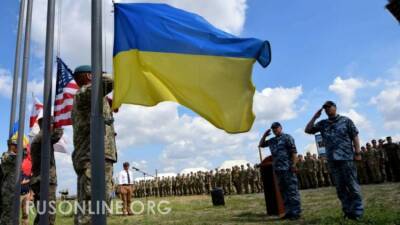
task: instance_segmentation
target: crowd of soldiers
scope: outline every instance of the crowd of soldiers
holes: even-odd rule
[[[200,171],[187,174],[177,174],[177,176],[159,177],[150,180],[134,182],[134,196],[138,198],[148,196],[158,197],[209,194],[214,187],[221,187],[226,195],[257,193],[263,192],[263,185],[260,172],[258,165],[251,166],[247,163],[247,168],[243,165],[225,169],[218,169],[206,172]],[[375,139],[362,148],[362,161],[356,161],[359,184],[366,184],[388,182],[400,182],[400,145],[392,142],[389,136],[386,141],[380,139],[377,144]],[[305,157],[299,153],[298,157],[297,168],[297,175],[300,189],[306,189],[331,186],[334,185],[334,181],[329,171],[326,158],[307,152]]]
[[[371,143],[366,143],[365,147],[361,147],[361,153],[362,161],[356,161],[358,179],[360,184],[367,184],[387,182],[400,182],[400,145],[392,142],[391,137],[387,137],[386,142],[382,138],[378,142],[372,139]],[[325,157],[319,157],[315,154],[312,155],[308,152],[304,158],[303,155],[298,155],[298,161],[297,165],[298,171],[297,175],[299,182],[299,188],[304,189],[322,187],[333,185],[334,183],[328,168],[328,163]]]
[[[172,196],[179,196],[194,195],[209,194],[213,188],[219,187],[223,189],[226,195],[239,194],[259,193],[262,192],[263,188],[260,172],[258,165],[251,166],[249,163],[246,168],[244,165],[228,168],[217,169],[205,172],[201,171],[193,172],[186,174],[177,174],[176,176],[160,177],[150,180],[135,182],[134,196],[139,198],[149,196],[159,197]]]

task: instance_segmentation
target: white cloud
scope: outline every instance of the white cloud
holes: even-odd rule
[[[353,109],[351,109],[347,112],[342,113],[343,115],[348,117],[353,121],[357,128],[358,127],[360,131],[361,132],[366,133],[370,133],[370,135],[372,131],[372,127],[370,122],[367,118],[367,117],[359,113],[355,110]]]
[[[354,102],[356,91],[364,86],[363,82],[361,80],[354,78],[342,79],[340,76],[335,78],[334,83],[329,86],[329,90],[337,94],[340,98],[343,108],[347,109],[356,106]]]
[[[375,105],[379,111],[382,115],[384,122],[384,127],[387,129],[391,129],[400,130],[400,85],[396,85],[390,86],[383,90],[376,96],[372,98],[370,102]]]
[[[254,110],[256,114],[257,118],[257,122],[268,122],[286,120],[292,119],[296,117],[298,113],[299,109],[296,108],[296,102],[303,93],[301,85],[297,87],[291,88],[277,87],[279,88],[266,88],[260,92],[256,92],[254,99]]]
[[[298,152],[302,152],[303,156],[305,156],[307,152],[310,152],[312,154],[317,154],[318,156],[318,152],[315,141],[314,143],[311,143],[307,145],[306,146],[304,149],[304,151],[299,150],[301,151]]]
[[[5,97],[3,98],[11,99],[12,90],[13,82],[13,76],[10,72],[10,71],[3,69],[0,68],[0,96]],[[28,101],[30,100],[32,93],[37,97],[41,97],[43,92],[43,87],[44,83],[43,80],[29,80],[27,86],[27,95]],[[19,90],[21,89],[20,85],[21,83],[19,79],[19,81]]]
[[[0,67],[0,96],[7,98],[11,98],[12,86],[12,78],[10,73],[8,70],[2,69]]]
[[[86,0],[75,1],[71,0],[58,1],[62,2],[61,37],[61,56],[68,65],[73,68],[80,64],[90,64],[90,33],[91,29],[90,18],[91,1]],[[238,34],[242,31],[245,21],[245,17],[247,5],[247,0],[187,0],[183,1],[179,0],[152,0],[148,1],[138,0],[125,0],[121,2],[154,2],[171,4],[176,7],[196,13],[202,16],[220,29],[233,33]],[[33,51],[38,57],[44,58],[47,2],[46,0],[36,0],[34,4],[32,29]],[[104,62],[107,71],[111,71],[113,36],[113,26],[112,1],[107,0],[103,0],[103,30],[104,32],[103,41],[107,41],[103,56],[106,58]],[[56,41],[58,38],[57,31],[56,33]],[[58,21],[56,24],[56,31],[58,26]]]

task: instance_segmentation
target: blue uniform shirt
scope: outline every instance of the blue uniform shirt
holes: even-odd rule
[[[328,160],[353,160],[354,158],[353,138],[357,136],[359,132],[352,120],[344,116],[338,115],[332,119],[326,119],[322,120],[315,124],[313,128],[311,133],[316,134],[314,133],[320,132],[322,137],[325,144],[327,157]]]
[[[291,157],[293,153],[297,153],[295,142],[292,136],[288,134],[283,133],[279,136],[276,136],[266,141],[264,145],[261,147],[269,147],[273,158],[273,166],[274,170],[289,170],[293,162],[292,163]]]

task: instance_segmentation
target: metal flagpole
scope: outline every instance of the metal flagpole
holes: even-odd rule
[[[23,27],[24,23],[25,9],[26,2],[25,0],[21,0],[20,3],[19,20],[18,25],[17,38],[15,56],[14,72],[13,79],[12,96],[12,100],[10,116],[9,132],[9,136],[10,138],[13,134],[13,127],[15,122],[16,106],[17,99],[18,85],[18,81],[20,65],[21,41],[22,43]]]
[[[24,134],[25,116],[26,106],[27,84],[29,67],[30,49],[30,38],[31,28],[32,14],[33,0],[28,0],[27,7],[26,21],[25,32],[25,41],[23,57],[22,77],[21,82],[21,88],[19,110],[19,119],[18,138],[17,143],[18,151],[17,155],[16,172],[16,177],[14,199],[13,210],[14,214],[13,219],[13,225],[19,225],[20,203],[20,194],[21,186],[20,182],[21,172],[21,166],[23,154],[23,140]]]
[[[96,0],[92,0],[92,4],[91,53],[92,74],[91,107],[90,129],[91,169],[91,186],[92,196],[91,200],[92,212],[96,212],[92,216],[92,225],[106,225],[105,200],[105,162],[104,139],[104,130],[103,105],[102,70],[102,1]]]
[[[51,117],[52,95],[52,77],[53,61],[54,39],[54,32],[55,10],[55,0],[48,0],[47,20],[46,37],[45,63],[44,76],[44,86],[43,99],[44,106],[43,113],[43,117],[41,155],[41,171],[40,178],[41,176],[40,189],[40,205],[42,208],[42,213],[45,206],[44,211],[45,213],[40,215],[39,225],[49,225],[49,179],[50,159],[51,137],[51,132],[50,128],[51,124]]]

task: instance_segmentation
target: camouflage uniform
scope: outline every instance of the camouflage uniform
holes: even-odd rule
[[[325,157],[320,157],[320,161],[322,170],[322,173],[324,181],[324,185],[326,186],[330,186],[331,184],[330,173],[328,167],[328,163]]]
[[[304,162],[304,166],[306,177],[307,180],[310,186],[308,187],[313,188],[317,188],[317,181],[316,168],[316,164],[314,159],[312,158],[310,153],[308,151]]]
[[[242,194],[245,193],[249,193],[248,181],[247,174],[246,169],[245,171],[244,165],[241,165],[239,175],[240,173],[240,181]]]
[[[301,189],[308,189],[310,186],[307,176],[307,172],[305,168],[305,164],[304,157],[302,155],[298,155],[298,161],[296,167],[297,165],[298,171],[298,177],[300,177],[299,181],[300,185],[299,185]]]
[[[373,183],[380,183],[381,181],[381,176],[379,166],[379,158],[377,150],[372,148],[370,144],[368,142],[367,147],[367,151],[365,152],[365,156],[367,165],[367,169],[369,177],[369,181]]]
[[[255,180],[256,184],[256,188],[258,189],[257,193],[258,193],[262,192],[263,188],[262,180],[261,175],[260,167],[257,167],[257,165],[254,165]]]
[[[211,172],[206,172],[205,179],[205,189],[207,194],[210,194],[212,189],[212,181],[213,171],[209,171]]]
[[[382,146],[378,146],[376,142],[376,140],[372,140],[373,148],[374,149],[375,149],[377,153],[378,159],[379,168],[381,176],[381,182],[385,182],[387,179],[386,169],[385,166],[387,161],[387,157],[384,150],[383,150]]]
[[[358,180],[360,184],[367,184],[368,182],[368,175],[366,165],[367,165],[366,162],[365,151],[365,147],[361,147],[361,154],[362,160],[358,161],[355,161],[356,169],[357,167],[357,172]]]
[[[298,182],[296,174],[291,171],[291,166],[293,165],[292,158],[292,154],[298,153],[297,152],[294,140],[289,134],[282,133],[281,135],[277,136],[265,141],[261,147],[269,147],[270,149],[273,161],[273,168],[278,180],[279,186],[284,202],[286,215],[295,216],[299,216],[301,213],[301,208],[300,195],[298,189]]]
[[[324,177],[322,171],[322,165],[321,161],[317,158],[316,154],[313,154],[313,158],[315,162],[316,166],[316,172],[318,187],[322,187],[325,186],[324,181]]]
[[[392,178],[391,181],[395,182],[399,182],[400,180],[400,145],[393,143],[387,143],[383,145],[383,147],[388,157],[388,164],[390,169],[391,177]]]
[[[242,194],[242,190],[240,180],[240,171],[238,167],[236,166],[234,166],[232,170],[232,180],[235,188],[235,192],[238,194]]]
[[[1,189],[2,196],[2,200],[1,204],[2,212],[0,219],[0,225],[13,225],[13,220],[12,206],[15,190],[15,182],[16,176],[15,172],[16,158],[16,154],[9,152],[4,152],[1,158],[1,167],[3,174],[3,183]]]
[[[221,187],[220,176],[220,171],[217,169],[215,169],[214,183],[214,187]]]
[[[91,173],[90,150],[90,125],[91,103],[91,84],[80,87],[74,98],[72,113],[74,150],[72,154],[72,158],[74,169],[78,177],[77,182],[77,194],[78,202],[81,206],[88,206],[91,198]],[[112,112],[108,101],[105,96],[103,99],[103,112],[105,131],[104,141],[105,159],[106,196],[106,201],[110,203],[112,190],[113,165],[117,160],[117,154],[115,142],[115,135]],[[91,217],[89,214],[89,208],[86,207],[84,214],[79,211],[75,216],[74,225],[86,224],[90,225]],[[111,92],[114,84],[110,78],[103,77],[103,84],[104,96]]]
[[[32,171],[31,186],[32,190],[34,194],[34,202],[35,208],[39,204],[38,201],[40,201],[40,183],[41,177],[40,179],[41,167],[41,147],[42,137],[43,135],[41,130],[34,138],[31,144]],[[54,147],[53,145],[59,141],[63,134],[63,129],[55,129],[51,136],[50,153],[50,159],[49,182],[49,196],[48,200],[55,203],[56,199],[57,179],[56,168],[56,164],[54,154]],[[56,214],[49,213],[49,224],[51,225],[55,224]],[[37,214],[34,221],[34,225],[39,224],[39,214]]]
[[[320,131],[326,147],[326,151],[329,168],[334,179],[338,197],[342,204],[342,209],[346,216],[362,216],[364,209],[362,201],[361,190],[357,180],[357,172],[353,160],[354,160],[353,139],[358,135],[358,131],[351,119],[338,115],[336,117],[322,120],[314,125],[311,131],[314,134]]]
[[[225,179],[226,187],[227,190],[229,195],[233,194],[233,187],[232,180],[231,171],[228,167],[228,169],[226,169]]]

